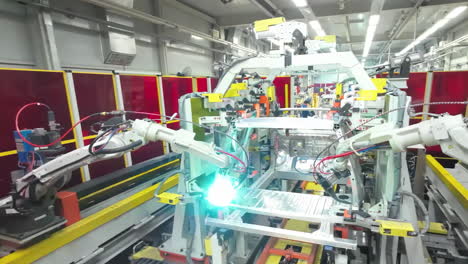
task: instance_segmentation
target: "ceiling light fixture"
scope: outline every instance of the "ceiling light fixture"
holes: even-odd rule
[[[203,40],[203,38],[195,35],[191,35],[191,39],[192,38],[196,40]]]
[[[311,26],[318,36],[325,36],[326,34],[322,28],[318,20],[313,20],[309,22],[310,26]]]
[[[308,6],[307,0],[292,0],[292,1],[296,6],[297,7],[304,7]]]
[[[373,40],[376,30],[376,28],[380,19],[380,15],[371,15],[369,19],[369,21],[366,36],[363,53],[362,55],[365,59],[368,56]]]
[[[431,27],[425,31],[405,48],[398,53],[397,52],[396,56],[400,56],[405,54],[410,50],[419,44],[433,34],[444,26],[451,20],[457,17],[458,16],[467,9],[467,6],[460,6],[456,8],[455,8],[451,11],[442,19],[438,21]]]

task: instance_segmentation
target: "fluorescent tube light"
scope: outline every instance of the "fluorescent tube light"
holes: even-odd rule
[[[365,58],[368,56],[372,43],[376,30],[378,23],[380,19],[380,15],[371,15],[369,19],[369,21],[366,36],[364,47],[363,54],[362,56]]]
[[[292,0],[292,1],[296,6],[297,7],[304,7],[308,6],[307,0]]]
[[[195,35],[191,35],[191,39],[192,38],[196,40],[203,40],[203,38]]]
[[[313,20],[309,22],[310,25],[314,30],[318,36],[325,36],[326,34],[322,28],[318,20]]]

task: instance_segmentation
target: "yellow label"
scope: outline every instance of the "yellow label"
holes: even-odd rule
[[[159,199],[159,202],[172,205],[175,205],[179,203],[182,196],[182,195],[174,193],[171,193],[165,192],[155,196]]]
[[[254,22],[254,28],[256,32],[268,31],[270,26],[274,26],[275,25],[280,24],[286,21],[284,17],[275,17],[277,18],[272,18],[263,20],[259,20]]]
[[[317,40],[321,40],[324,41],[328,43],[336,43],[336,35],[327,35],[325,36],[317,36],[313,39]]]
[[[379,234],[391,236],[405,237],[409,236],[409,232],[413,232],[415,231],[411,223],[405,222],[396,221],[382,220],[377,220],[375,221],[380,223],[379,232],[381,233]]]
[[[222,94],[218,93],[206,93],[208,94],[204,94],[202,95],[208,98],[208,102],[213,103],[218,102],[222,102],[222,96],[223,98]]]

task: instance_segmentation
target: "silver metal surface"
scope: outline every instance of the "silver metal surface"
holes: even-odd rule
[[[140,224],[142,220],[152,215],[165,206],[165,204],[159,203],[154,198],[114,219],[104,224],[90,232],[72,241],[64,246],[59,248],[35,262],[37,264],[64,263],[70,263],[75,262],[87,256],[96,255],[95,252],[100,251],[103,244],[110,241],[123,232],[131,228]],[[168,191],[170,192],[174,192],[174,188]]]
[[[250,188],[255,189],[260,189],[265,188],[272,182],[275,177],[275,172],[273,167],[270,167],[270,169],[259,177],[251,186],[250,184]],[[236,210],[229,215],[229,217],[233,219],[234,219],[242,217],[245,213],[245,211],[240,210]]]
[[[426,159],[425,157],[426,153],[425,149],[418,149],[417,152],[417,156],[415,173],[414,180],[414,193],[420,197],[423,197],[424,193],[424,186],[425,178],[424,176],[426,168]]]
[[[302,118],[280,117],[264,117],[262,118],[254,118],[242,119],[237,122],[237,127],[242,128],[270,128],[293,129],[300,129],[323,130],[333,130],[333,120],[328,120],[313,118]]]
[[[404,245],[406,249],[408,259],[408,263],[426,263],[424,252],[425,252],[421,237],[417,236],[418,237],[403,237]],[[416,211],[415,203],[411,197],[404,196],[402,200],[400,218],[405,220],[411,222],[413,226],[418,226],[418,217]],[[410,179],[407,166],[406,159],[406,154],[404,151],[401,155],[400,159],[401,169],[400,167],[401,181],[401,190],[404,191],[412,192]]]
[[[188,256],[189,255],[195,259],[202,259],[205,255],[205,245],[204,240],[207,234],[206,227],[203,223],[206,211],[206,209],[201,201],[202,198],[198,196],[192,196],[184,198],[184,201],[175,205],[175,210],[171,238],[160,245],[160,249],[166,252]],[[182,154],[181,163],[181,173],[178,181],[177,192],[183,194],[188,192],[187,185],[191,178],[191,167],[190,154],[186,152]]]
[[[325,196],[287,192],[257,189],[251,189],[248,188],[239,190],[239,197],[243,197],[229,205],[229,206],[246,212],[263,215],[294,219],[312,222],[320,222],[325,219],[330,219],[329,211],[336,202],[332,197]]]
[[[288,180],[297,181],[313,181],[317,180],[311,175],[313,174],[306,175],[300,174],[296,172],[277,171],[274,176],[278,179]]]
[[[435,173],[431,168],[427,168],[425,174],[435,188],[432,189],[432,192],[434,192],[442,197],[444,201],[435,197],[434,201],[438,204],[442,211],[450,221],[464,221],[463,225],[468,228],[468,212],[451,191],[441,180]],[[461,166],[454,169],[448,169],[446,170],[454,176],[459,174],[458,170],[464,170]]]
[[[104,55],[104,63],[108,64],[123,65],[130,65],[136,55],[136,42],[133,30],[127,32],[117,31],[112,27],[108,26],[105,36],[101,42]],[[105,17],[108,22],[124,25],[133,29],[134,23],[131,18],[106,10],[106,14]],[[123,1],[119,0],[107,0],[117,5],[119,5],[125,8],[133,8],[133,0],[127,0]]]
[[[81,217],[84,218],[96,213],[102,210],[111,206],[116,203],[137,193],[143,190],[152,186],[155,182],[160,181],[169,175],[173,175],[179,172],[173,169],[173,171],[167,172],[152,180],[138,185],[128,190],[122,192],[113,196],[112,197],[92,206],[81,211]]]
[[[207,218],[206,223],[208,225],[223,228],[231,229],[237,231],[250,233],[298,241],[317,244],[326,245],[342,248],[355,250],[357,247],[356,241],[348,239],[334,238],[333,233],[325,233],[320,230],[310,233],[296,231],[253,224],[249,224],[231,220],[224,220],[212,218]]]
[[[160,210],[154,215],[152,215],[145,219],[142,219],[142,224],[134,226],[134,227],[124,232],[112,240],[105,244],[100,247],[101,250],[97,250],[96,253],[89,257],[84,263],[89,263],[102,264],[107,263],[114,257],[120,253],[131,245],[135,243],[170,219],[174,213],[174,207],[170,206],[166,206]]]

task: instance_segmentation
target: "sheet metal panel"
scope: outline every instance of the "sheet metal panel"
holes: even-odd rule
[[[271,216],[314,222],[321,222],[322,219],[330,218],[329,209],[336,203],[332,197],[326,196],[287,192],[245,188],[240,190],[241,195],[238,196],[243,198],[235,201],[229,206],[231,207],[252,213]]]

